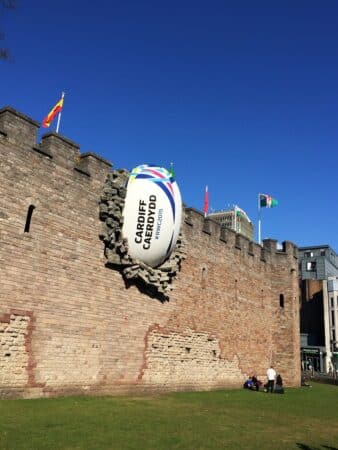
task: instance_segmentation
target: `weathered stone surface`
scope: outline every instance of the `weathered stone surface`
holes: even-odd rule
[[[31,317],[23,312],[20,314],[9,313],[0,318],[0,386],[7,386],[11,388],[26,386],[29,376],[27,369],[29,366],[29,358],[30,356],[26,350],[27,348],[29,332],[29,326],[31,321]]]

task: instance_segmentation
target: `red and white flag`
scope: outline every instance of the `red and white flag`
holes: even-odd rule
[[[206,217],[208,213],[209,207],[209,200],[208,187],[207,185],[205,191],[204,206],[203,210],[204,212],[204,216]]]

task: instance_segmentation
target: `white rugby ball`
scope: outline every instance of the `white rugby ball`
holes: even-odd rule
[[[152,267],[156,267],[163,263],[170,255],[175,246],[180,231],[182,211],[182,202],[180,192],[176,182],[171,172],[164,168],[144,164],[133,169],[128,180],[123,216],[122,236],[128,240],[129,254],[132,258],[138,259]]]

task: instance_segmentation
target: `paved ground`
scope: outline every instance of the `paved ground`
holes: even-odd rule
[[[310,382],[311,380],[323,383],[337,385],[338,387],[338,377],[334,377],[330,375],[323,373],[317,372],[313,372],[313,374],[309,371],[303,371],[302,374],[307,382]]]

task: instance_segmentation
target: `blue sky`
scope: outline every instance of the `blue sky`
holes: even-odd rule
[[[338,1],[288,0],[279,1],[251,0],[180,1],[102,0],[98,2],[60,0],[56,2],[18,0],[17,10],[0,17],[0,26],[6,33],[6,42],[12,54],[10,62],[0,62],[0,106],[9,105],[37,120],[42,120],[64,90],[66,94],[60,132],[80,144],[82,152],[93,151],[110,160],[116,168],[124,167],[130,169],[144,162],[154,162],[167,167],[173,162],[184,203],[202,210],[205,185],[209,186],[210,206],[217,211],[235,203],[245,210],[257,227],[257,193],[269,193],[279,201],[279,208],[262,210],[262,237],[294,241],[298,246],[328,244],[338,251],[338,182],[336,177],[338,158]]]

